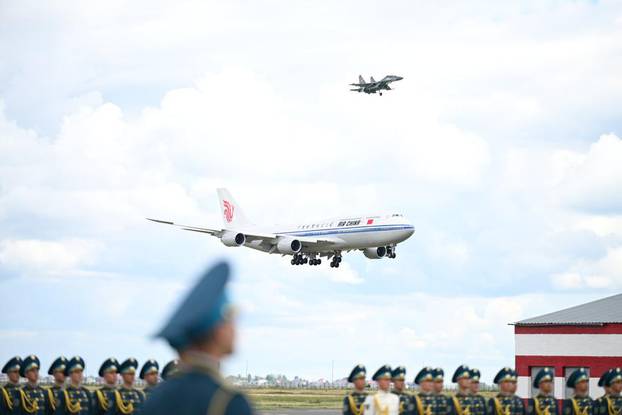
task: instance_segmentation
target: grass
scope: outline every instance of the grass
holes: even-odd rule
[[[246,389],[245,392],[252,400],[258,409],[341,409],[344,397],[348,390],[340,389],[291,389],[264,388],[260,389]],[[487,399],[493,396],[494,392],[483,392],[482,395]],[[445,394],[450,396],[450,393]]]

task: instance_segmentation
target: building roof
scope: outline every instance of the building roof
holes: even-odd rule
[[[569,308],[516,322],[513,324],[519,326],[538,325],[599,325],[611,323],[622,323],[622,294],[618,294],[612,296]]]

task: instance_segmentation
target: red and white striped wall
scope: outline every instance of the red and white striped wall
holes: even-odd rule
[[[603,390],[597,384],[601,375],[611,367],[622,367],[622,323],[593,326],[571,325],[515,326],[515,364],[518,375],[518,385],[517,394],[524,398],[532,397],[532,369],[546,366],[555,368],[555,398],[560,399],[566,398],[565,376],[572,368],[585,367],[589,369],[590,377],[590,396],[595,397],[602,396]]]

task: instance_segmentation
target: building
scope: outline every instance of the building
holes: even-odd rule
[[[622,367],[622,293],[610,297],[514,323],[515,329],[515,364],[518,375],[518,395],[525,398],[532,397],[535,392],[532,387],[532,376],[543,367],[552,367],[555,371],[555,397],[563,400],[573,392],[565,387],[565,382],[569,375],[578,367],[586,367],[590,375],[590,396],[595,397],[601,396],[603,391],[597,384],[599,377],[611,367]]]

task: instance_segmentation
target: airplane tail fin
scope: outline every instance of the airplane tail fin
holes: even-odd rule
[[[376,82],[373,77],[372,75],[370,78],[370,82],[373,83],[375,83]]]
[[[232,228],[238,226],[242,226],[250,224],[239,204],[235,200],[228,190],[224,188],[218,188],[217,191],[219,199],[221,211],[225,228]]]
[[[359,76],[359,83],[362,84],[366,83],[364,79],[360,74]]]

